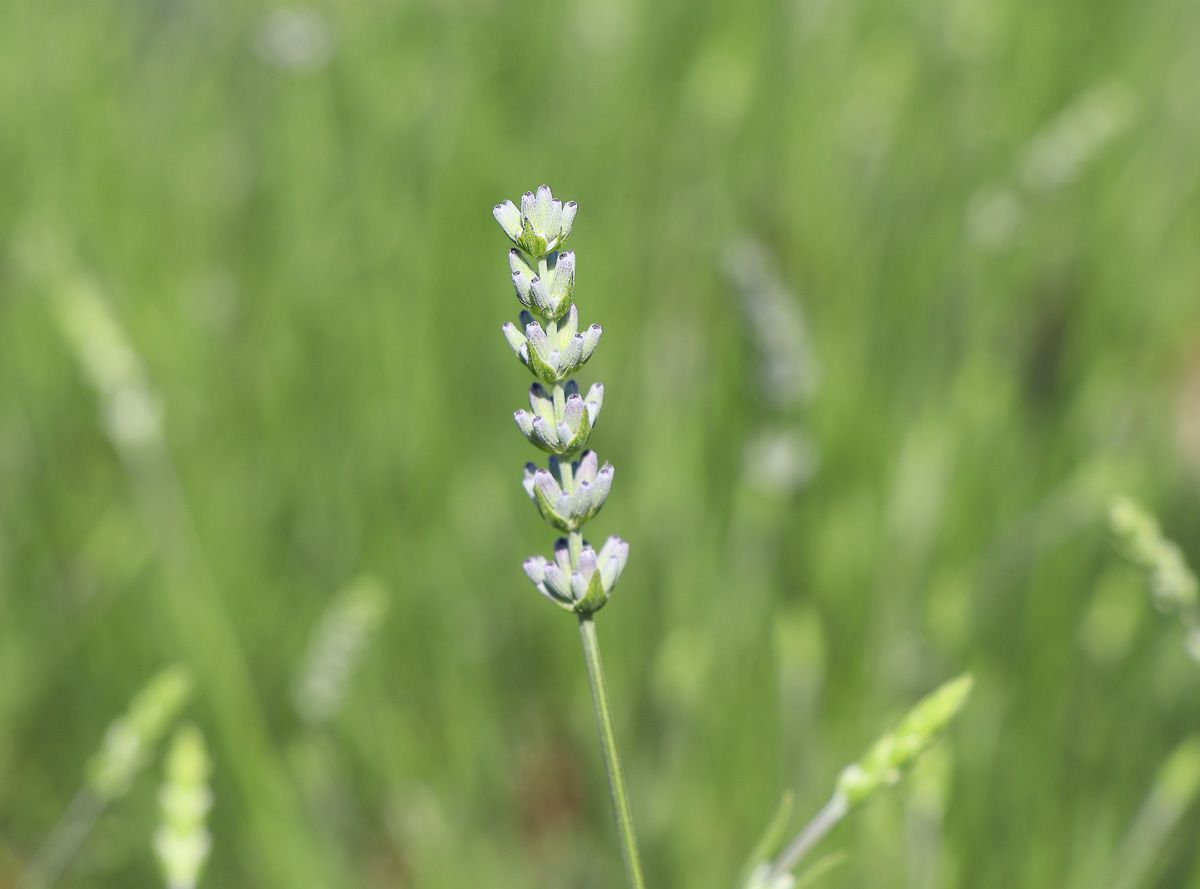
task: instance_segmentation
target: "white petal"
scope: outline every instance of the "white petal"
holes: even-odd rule
[[[575,465],[575,472],[577,480],[584,480],[590,482],[594,481],[596,477],[598,469],[598,459],[596,454],[593,450],[588,450],[582,455],[580,459]]]
[[[598,557],[598,562],[600,566],[602,583],[606,591],[610,591],[615,585],[621,574],[628,556],[629,547],[627,543],[617,537],[613,536],[608,538]]]
[[[587,395],[585,401],[590,423],[595,424],[603,404],[604,388],[602,384],[597,382],[590,387]]]
[[[554,564],[547,564],[544,569],[544,582],[549,589],[560,598],[568,601],[572,600],[572,583],[570,577]]]
[[[504,202],[495,206],[493,210],[493,215],[506,234],[514,241],[518,238],[521,232],[521,215],[516,206],[509,200],[505,200]]]
[[[575,518],[583,518],[589,515],[593,510],[595,492],[593,484],[588,481],[579,481],[570,503],[570,515]]]
[[[536,488],[551,505],[555,505],[561,500],[562,492],[557,482],[551,474],[545,470],[539,469],[534,473],[533,483]]]
[[[578,394],[573,394],[567,398],[566,405],[563,417],[563,424],[571,431],[571,435],[579,428],[584,412],[584,403],[582,398]]]
[[[570,235],[577,210],[577,205],[575,201],[568,201],[563,205],[562,217],[560,225],[559,244],[563,243]]]
[[[595,551],[589,546],[585,546],[581,551],[579,558],[579,573],[590,579],[590,576],[596,568],[597,564],[597,559]]]
[[[568,574],[572,571],[570,560],[569,544],[566,538],[560,538],[555,542],[554,553],[554,560],[558,567],[564,572]]]
[[[527,575],[533,583],[540,584],[543,582],[545,569],[548,563],[544,557],[536,556],[528,559],[523,563],[523,567]]]
[[[557,307],[557,302],[552,298],[551,294],[544,281],[538,277],[534,277],[530,283],[530,297],[534,306],[544,315],[552,315]]]
[[[556,304],[569,297],[573,294],[576,274],[575,257],[574,252],[568,252],[559,255],[555,265],[552,284],[550,293]]]
[[[591,356],[599,342],[602,334],[602,328],[597,324],[593,324],[583,333],[584,339],[582,361],[586,362]]]
[[[540,358],[550,364],[548,357],[550,352],[549,343],[545,333],[540,324],[534,322],[527,325],[525,331],[525,335],[532,349],[536,351]]]
[[[562,201],[552,199],[547,217],[547,237],[556,247],[558,242],[558,234],[561,228],[562,208]]]
[[[510,266],[513,284],[518,300],[527,307],[530,305],[530,283],[533,276],[532,272],[521,257],[519,251],[512,249],[509,254]]]
[[[573,598],[577,601],[581,600],[586,594],[590,578],[585,578],[578,573],[571,575],[571,583]]]
[[[535,197],[533,192],[526,192],[521,196],[520,210],[520,214],[524,222],[532,223],[535,210]]]
[[[611,464],[606,463],[596,476],[595,483],[595,508],[599,508],[605,501],[611,489],[612,484],[615,471]]]
[[[531,422],[532,430],[532,434],[536,440],[552,449],[557,448],[559,444],[558,436],[553,424],[545,420],[540,416],[534,416]]]
[[[569,373],[578,367],[583,363],[583,357],[585,339],[583,335],[575,334],[563,350],[559,363],[556,367],[564,374]]]
[[[557,228],[553,232],[550,228],[553,198],[551,189],[543,184],[538,188],[533,208],[533,213],[530,218],[535,231],[549,240],[557,235]]]
[[[502,331],[511,348],[515,353],[520,354],[520,350],[526,343],[526,337],[520,333],[521,332],[510,322],[502,325]]]
[[[550,422],[555,422],[553,402],[542,386],[538,383],[534,383],[530,389],[529,397],[531,408],[535,414]]]
[[[597,563],[602,566],[615,555],[616,550],[622,541],[619,537],[609,536],[597,555]]]
[[[577,333],[579,324],[578,311],[575,305],[571,305],[566,315],[559,323],[558,327],[560,338],[560,342],[566,342]]]

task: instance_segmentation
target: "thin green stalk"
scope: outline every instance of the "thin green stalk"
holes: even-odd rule
[[[792,872],[814,846],[835,826],[841,821],[848,811],[848,802],[845,796],[839,793],[834,795],[783,852],[772,865],[763,882],[764,886],[772,886],[774,882],[784,875]]]
[[[579,625],[592,695],[596,720],[609,783],[611,802],[618,832],[629,886],[633,889],[644,889],[645,885],[627,793],[611,716],[605,677],[594,620],[591,614],[579,614]]]
[[[19,885],[24,889],[47,889],[57,883],[70,862],[78,852],[90,832],[105,810],[107,801],[84,787],[76,794],[60,821],[38,851]]]

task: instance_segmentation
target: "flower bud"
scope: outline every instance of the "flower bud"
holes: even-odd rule
[[[565,532],[574,532],[599,512],[610,491],[614,472],[613,466],[607,463],[600,467],[594,451],[585,451],[579,460],[571,463],[574,479],[572,490],[564,490],[560,461],[553,455],[549,461],[549,470],[541,469],[530,463],[526,465],[523,485],[544,519],[555,528]]]
[[[972,677],[968,674],[947,682],[918,702],[893,731],[878,740],[861,760],[845,768],[838,779],[837,791],[851,807],[862,803],[880,787],[893,785],[956,716],[968,699],[973,683]]]
[[[585,541],[574,563],[571,559],[568,540],[562,537],[556,542],[553,561],[539,556],[529,558],[524,564],[525,572],[541,593],[564,610],[580,613],[594,613],[606,604],[628,558],[629,545],[616,536],[609,538],[598,553]]]
[[[511,323],[505,324],[502,330],[510,346],[521,361],[528,366],[537,378],[548,384],[560,383],[587,363],[598,343],[602,332],[600,325],[593,325],[583,332],[579,332],[578,312],[572,304],[561,321],[551,321],[544,327],[527,311],[522,312],[519,319],[524,329],[524,333]]]
[[[537,382],[530,389],[531,412],[523,409],[514,412],[514,418],[521,432],[533,444],[546,452],[560,456],[571,456],[580,451],[586,444],[601,407],[603,398],[603,386],[598,383],[589,388],[586,398],[579,395],[578,385],[570,380],[564,387],[556,387],[552,396]]]
[[[535,270],[530,267],[519,249],[514,248],[509,251],[509,261],[513,284],[519,302],[527,308],[532,307],[530,291],[532,281],[536,276]]]
[[[494,207],[493,214],[500,226],[517,247],[534,257],[539,258],[556,249],[566,241],[570,234],[577,208],[573,201],[567,203],[554,199],[550,188],[542,184],[535,193],[527,192],[522,196],[520,209],[508,200]]]
[[[534,275],[530,280],[528,291],[529,300],[525,305],[530,305],[543,316],[551,320],[556,320],[562,317],[570,308],[575,286],[575,260],[573,251],[560,254],[552,253],[548,256],[546,279]]]

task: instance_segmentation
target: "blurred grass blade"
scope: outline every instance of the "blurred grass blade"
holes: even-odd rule
[[[781,796],[774,813],[753,848],[744,866],[738,881],[738,886],[745,886],[749,884],[756,869],[765,862],[769,862],[779,849],[783,840],[794,810],[794,794],[787,789]]]
[[[191,691],[191,680],[182,668],[174,666],[158,674],[134,697],[127,712],[111,724],[105,733],[101,748],[87,763],[85,783],[30,864],[22,885],[28,889],[47,889],[58,880],[79,851],[96,822],[110,804],[126,794],[139,771],[145,766],[162,737],[177,717]]]
[[[1168,757],[1160,768],[1152,788],[1137,814],[1118,850],[1112,889],[1134,889],[1148,884],[1163,850],[1172,834],[1196,799],[1200,786],[1200,736],[1192,736],[1179,745]]]

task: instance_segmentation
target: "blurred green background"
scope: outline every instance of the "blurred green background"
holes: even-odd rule
[[[784,788],[794,789],[801,817],[825,802],[837,773],[928,688],[966,669],[978,679],[969,709],[911,777],[847,821],[821,849],[846,853],[818,886],[1107,887],[1140,854],[1130,886],[1200,887],[1200,810],[1159,770],[1200,721],[1200,670],[1106,539],[1109,498],[1126,491],[1149,503],[1195,563],[1200,550],[1200,7],[1185,1],[878,0],[333,3],[303,7],[179,0],[7,1],[0,14],[0,887],[17,886],[82,785],[107,727],[161,668],[182,663],[196,684],[185,713],[204,731],[214,763],[208,887],[614,887],[622,878],[576,628],[523,578],[520,562],[553,540],[518,485],[530,449],[511,423],[529,381],[497,330],[517,313],[492,204],[545,182],[581,205],[575,229],[581,316],[606,334],[580,382],[604,381],[608,398],[592,444],[618,467],[612,498],[588,531],[631,541],[630,565],[599,625],[650,886],[728,888]],[[158,750],[96,821],[58,883],[65,887],[162,886],[151,847],[163,761]],[[1151,829],[1164,793],[1177,804],[1159,830],[1130,829],[1150,797]]]

